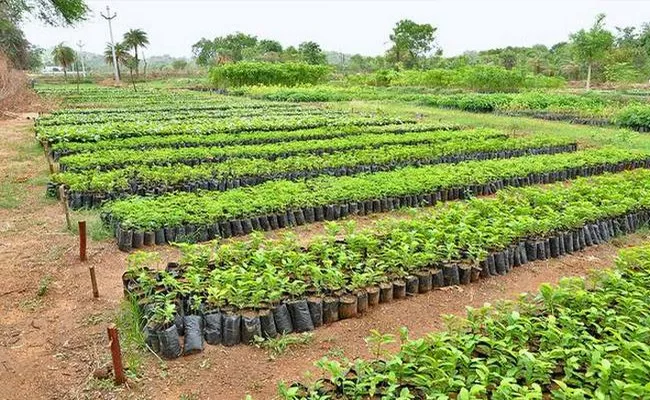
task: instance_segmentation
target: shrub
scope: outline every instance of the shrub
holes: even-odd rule
[[[324,80],[331,71],[331,67],[320,65],[312,65],[301,63],[277,63],[255,62],[241,62],[222,65],[212,68],[210,72],[210,80],[213,85],[221,88],[234,86],[236,87],[250,85],[268,85],[295,86],[301,84],[314,84]]]

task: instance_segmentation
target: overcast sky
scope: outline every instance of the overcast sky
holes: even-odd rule
[[[189,1],[169,0],[162,1],[146,0],[105,0],[87,2],[92,10],[88,20],[74,28],[47,28],[37,21],[26,22],[24,27],[28,40],[42,47],[50,47],[62,41],[74,46],[81,39],[85,44],[85,51],[101,53],[109,39],[107,22],[98,14],[108,5],[118,14],[113,23],[114,39],[119,40],[124,32],[131,28],[141,28],[148,33],[151,44],[146,54],[153,55],[191,56],[191,45],[202,37],[211,38],[238,31],[281,41],[284,46],[297,44],[303,41],[314,40],[326,50],[373,55],[381,54],[389,47],[388,36],[396,21],[406,18],[422,23],[430,23],[438,28],[438,42],[447,56],[456,55],[465,51],[509,46],[550,45],[567,39],[569,33],[591,25],[596,14],[602,12],[607,14],[606,24],[611,30],[616,26],[638,26],[644,22],[650,22],[650,1],[538,0],[499,1],[483,0],[397,1],[295,0],[291,1],[257,0],[224,1],[220,0]]]

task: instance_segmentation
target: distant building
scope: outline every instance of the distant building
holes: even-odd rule
[[[59,74],[63,74],[63,68],[58,66],[44,66],[41,71],[42,74],[50,74],[54,75]]]

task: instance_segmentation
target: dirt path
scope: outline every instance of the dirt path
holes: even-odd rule
[[[441,314],[463,314],[467,305],[477,306],[505,298],[515,298],[519,293],[535,290],[541,282],[555,282],[562,276],[585,275],[588,270],[610,266],[617,248],[610,244],[559,260],[535,263],[516,269],[506,277],[485,280],[473,285],[436,291],[375,308],[362,318],[343,321],[315,331],[312,343],[270,361],[265,350],[247,346],[231,348],[208,345],[204,353],[168,362],[160,362],[150,354],[141,355],[140,377],[130,380],[129,389],[113,389],[109,381],[93,379],[93,370],[109,361],[105,338],[106,325],[113,321],[122,299],[120,276],[125,267],[125,255],[117,250],[112,241],[89,242],[89,263],[81,264],[77,259],[77,237],[64,229],[65,220],[59,203],[44,197],[47,169],[40,147],[34,141],[30,120],[0,121],[0,254],[0,380],[3,384],[0,399],[242,399],[248,392],[256,399],[271,399],[275,395],[277,382],[302,379],[306,372],[317,373],[312,363],[324,356],[354,358],[368,355],[364,341],[370,329],[394,333],[402,326],[408,327],[413,338],[444,327]],[[88,265],[95,265],[101,297],[92,301],[88,272]],[[300,228],[301,235],[321,231],[323,228]],[[638,236],[626,239],[622,244],[640,240]]]

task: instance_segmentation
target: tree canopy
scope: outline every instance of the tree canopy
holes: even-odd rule
[[[389,57],[394,58],[396,63],[404,63],[407,67],[411,67],[417,64],[419,58],[434,48],[435,34],[438,29],[429,24],[418,24],[410,20],[405,19],[398,21],[389,37],[393,45],[389,51]]]
[[[84,0],[1,0],[0,5],[0,52],[5,53],[16,68],[26,69],[34,65],[35,48],[26,39],[23,32],[18,25],[28,14],[34,16],[47,25],[56,26],[69,26],[84,20],[89,10]]]

